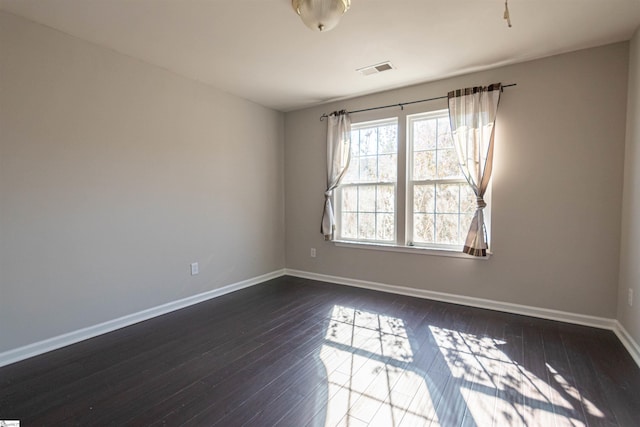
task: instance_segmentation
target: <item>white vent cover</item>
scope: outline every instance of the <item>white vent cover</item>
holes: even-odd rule
[[[386,71],[391,70],[395,68],[391,62],[388,61],[362,68],[355,70],[365,76],[375,74]]]

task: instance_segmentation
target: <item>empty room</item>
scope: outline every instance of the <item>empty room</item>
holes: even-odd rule
[[[454,0],[0,0],[0,426],[389,426],[640,426],[640,3],[636,0]]]

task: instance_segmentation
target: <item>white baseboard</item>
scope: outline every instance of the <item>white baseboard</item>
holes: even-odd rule
[[[614,330],[615,333],[637,364],[640,367],[640,346],[631,336],[628,332],[619,321],[616,321],[616,326]]]
[[[592,316],[555,310],[472,297],[393,285],[314,273],[296,270],[285,269],[287,275],[345,285],[392,293],[439,301],[523,315],[606,329],[615,330],[617,321],[613,319]]]
[[[284,269],[287,275],[303,278],[368,289],[457,304],[499,311],[557,321],[611,330],[614,332],[640,368],[640,347],[618,320],[529,306],[485,299],[438,292],[380,283],[289,269]]]
[[[286,275],[397,294],[494,310],[612,330],[620,340],[635,361],[640,367],[640,347],[621,324],[617,320],[516,304],[458,295],[399,286],[290,269],[282,269],[216,289],[148,309],[112,320],[7,351],[0,354],[0,367],[4,366],[63,347],[137,323],[211,299],[279,277]]]
[[[164,304],[92,326],[67,333],[4,352],[0,354],[0,367],[7,365],[91,338],[165,314],[174,311],[214,298],[285,275],[285,270],[281,269],[265,274],[175,301]]]
[[[286,274],[297,277],[368,289],[451,303],[505,312],[522,315],[611,330],[615,333],[636,363],[640,368],[640,347],[618,320],[529,306],[485,299],[438,292],[361,280],[321,274],[290,269],[285,269]]]

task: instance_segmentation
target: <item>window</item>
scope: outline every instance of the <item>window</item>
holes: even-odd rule
[[[398,143],[397,118],[353,125],[351,135],[351,157],[349,166],[337,193],[339,212],[337,226],[339,239],[391,243],[396,242],[396,208]]]
[[[459,249],[463,246],[476,206],[476,197],[461,172],[451,136],[448,109],[433,112],[408,115],[388,119],[352,124],[351,159],[344,179],[336,194],[337,240],[347,241],[386,244],[397,246],[415,246],[439,249]],[[399,126],[406,128],[406,132],[399,132]]]
[[[476,196],[461,172],[451,134],[448,112],[446,111],[408,116],[408,145],[410,162],[408,184],[408,199],[411,204],[408,240],[416,245],[454,247],[463,246],[476,206]]]

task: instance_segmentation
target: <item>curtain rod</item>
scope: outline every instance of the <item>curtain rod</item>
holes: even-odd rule
[[[442,96],[425,99],[407,102],[387,105],[369,108],[351,111],[346,112],[350,114],[376,110],[397,107],[404,109],[404,106],[413,104],[420,103],[442,99],[447,99],[449,95],[444,95],[446,96]],[[516,86],[518,84],[514,83],[501,86],[501,92],[504,88]],[[320,117],[320,121],[322,121],[329,116],[327,113],[323,113]]]

